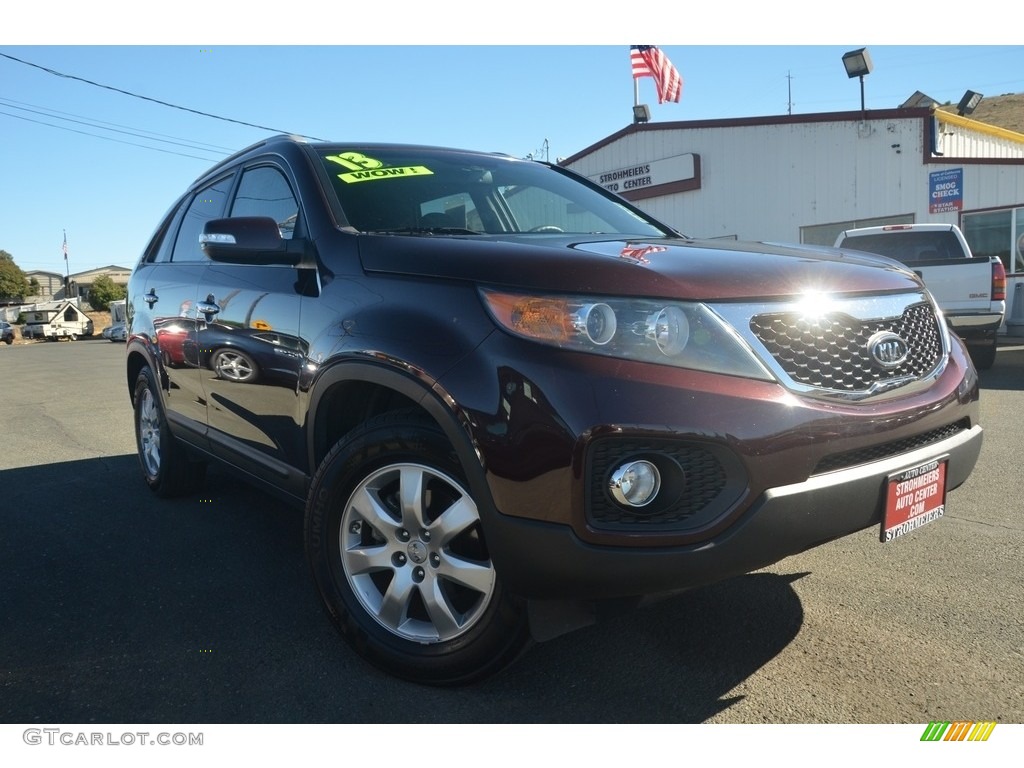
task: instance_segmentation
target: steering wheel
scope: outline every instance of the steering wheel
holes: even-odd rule
[[[526,230],[531,233],[564,233],[563,229],[555,225],[540,225]]]

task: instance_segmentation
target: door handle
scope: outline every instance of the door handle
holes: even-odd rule
[[[214,302],[208,300],[206,301],[201,301],[196,303],[197,314],[202,314],[208,317],[207,318],[220,312],[220,307]]]

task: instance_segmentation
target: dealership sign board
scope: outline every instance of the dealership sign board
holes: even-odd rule
[[[940,213],[963,210],[963,168],[958,168],[929,173],[929,213]]]
[[[691,153],[687,153],[657,160],[639,162],[632,166],[604,171],[588,177],[606,189],[629,198],[647,197],[695,188],[699,188],[699,156]]]

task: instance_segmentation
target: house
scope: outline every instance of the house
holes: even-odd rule
[[[98,277],[103,276],[109,277],[114,283],[126,287],[132,271],[132,268],[114,265],[107,266],[93,269],[73,274],[70,277],[73,287],[72,293],[83,299],[87,300],[93,283]]]
[[[52,301],[58,294],[62,294],[64,287],[64,276],[54,272],[39,270],[32,270],[30,271],[25,271],[25,277],[31,284],[33,280],[39,286],[36,293],[30,296],[23,297],[26,299],[34,298],[45,301]]]
[[[34,277],[39,286],[38,292],[32,298],[46,302],[70,298],[65,291],[65,283],[70,287],[70,296],[87,300],[93,282],[102,275],[108,276],[118,285],[126,286],[131,273],[131,268],[115,265],[97,268],[65,276],[55,272],[36,270],[24,272],[26,277],[30,282]]]

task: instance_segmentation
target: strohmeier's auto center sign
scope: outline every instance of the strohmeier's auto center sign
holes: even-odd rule
[[[588,177],[606,189],[631,199],[636,199],[700,188],[700,164],[698,155],[688,153],[657,160],[640,162],[632,166],[604,171]]]

